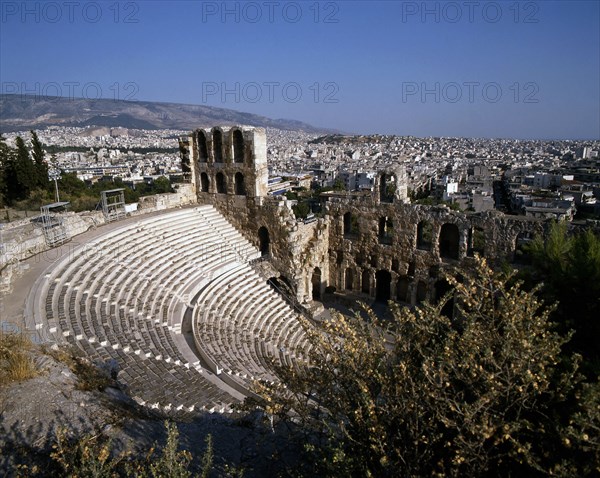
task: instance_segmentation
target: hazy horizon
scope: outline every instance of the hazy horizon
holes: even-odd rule
[[[0,55],[0,93],[145,101],[211,106],[260,115],[275,119],[285,118],[351,134],[378,134],[425,137],[453,137],[523,139],[600,140],[600,2],[143,2],[1,2]]]

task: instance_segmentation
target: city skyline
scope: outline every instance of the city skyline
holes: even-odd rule
[[[212,106],[277,118],[285,118],[355,134],[391,134],[424,137],[470,137],[530,139],[600,139],[600,11],[598,2],[296,2],[71,2],[2,2],[0,46],[0,77],[3,93],[166,102]]]

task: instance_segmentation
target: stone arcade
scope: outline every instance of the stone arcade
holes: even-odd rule
[[[543,222],[491,211],[484,213],[456,212],[444,206],[411,205],[407,198],[407,180],[403,168],[397,163],[378,173],[372,193],[325,193],[325,215],[313,222],[297,221],[292,209],[293,201],[267,194],[268,172],[266,154],[266,134],[263,128],[234,126],[198,129],[179,141],[183,169],[188,175],[200,204],[212,204],[265,255],[269,255],[271,263],[281,275],[279,279],[289,283],[301,303],[319,300],[327,287],[381,300],[392,299],[414,305],[424,300],[440,297],[448,288],[442,273],[445,268],[455,265],[467,265],[477,252],[493,262],[514,261],[521,241],[545,230]]]

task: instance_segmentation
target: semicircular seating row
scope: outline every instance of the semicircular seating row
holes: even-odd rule
[[[118,373],[118,380],[126,385],[131,396],[140,404],[165,411],[187,413],[195,411],[229,411],[231,405],[242,398],[243,394],[223,385],[223,381],[213,373],[223,369],[239,371],[234,365],[238,336],[224,336],[230,343],[214,343],[210,340],[199,341],[196,333],[196,343],[208,346],[200,355],[207,360],[209,370],[204,369],[181,335],[181,323],[186,310],[193,305],[191,299],[200,293],[202,300],[221,304],[222,288],[216,284],[227,285],[239,276],[234,271],[244,270],[247,278],[252,274],[247,262],[260,256],[260,252],[253,246],[211,206],[200,206],[147,218],[118,228],[76,249],[48,269],[30,293],[37,299],[32,313],[37,328],[46,330],[51,341],[75,345],[92,360],[113,364]],[[257,376],[268,376],[265,359],[259,355],[268,351],[267,345],[253,349],[257,355],[251,355],[256,366],[262,366],[263,370],[251,369]],[[248,349],[241,349],[238,362],[245,363]],[[269,290],[269,286],[263,281],[263,289]]]
[[[268,371],[272,368],[268,361],[273,360],[277,363],[292,366],[297,359],[304,360],[310,350],[310,345],[298,317],[280,295],[273,291],[248,264],[240,264],[211,281],[202,291],[196,301],[192,321],[195,343],[209,369],[222,377],[224,381],[241,392],[247,394],[253,381],[259,379],[272,381],[276,378]]]

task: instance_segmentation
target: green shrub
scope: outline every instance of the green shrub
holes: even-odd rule
[[[275,366],[282,383],[258,382],[255,390],[261,399],[246,401],[246,408],[258,407],[274,420],[294,420],[308,455],[304,462],[316,464],[304,470],[307,476],[539,476],[582,476],[600,472],[598,449],[599,409],[598,386],[583,385],[577,372],[578,358],[561,355],[561,348],[568,339],[555,332],[549,319],[552,309],[544,307],[533,292],[524,291],[519,283],[509,285],[511,277],[495,273],[478,257],[473,271],[462,271],[462,283],[447,277],[453,288],[437,306],[427,304],[415,311],[392,304],[393,320],[384,327],[365,304],[369,320],[345,317],[332,311],[332,317],[320,330],[304,323],[312,347],[306,366]],[[441,311],[452,300],[454,313],[452,319]]]

